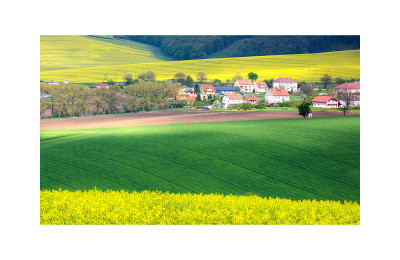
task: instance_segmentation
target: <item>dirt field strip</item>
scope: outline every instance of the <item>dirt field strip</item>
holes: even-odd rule
[[[101,128],[133,126],[155,125],[172,124],[199,123],[206,122],[232,121],[275,119],[301,118],[296,111],[283,111],[261,112],[241,112],[231,113],[216,111],[208,111],[188,110],[168,110],[152,112],[145,112],[121,114],[93,116],[79,117],[40,120],[40,130],[67,129]],[[342,112],[313,112],[313,117],[343,116]],[[360,115],[355,113],[348,113],[348,115]]]

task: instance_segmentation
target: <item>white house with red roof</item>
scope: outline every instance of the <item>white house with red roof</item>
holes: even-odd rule
[[[96,83],[94,87],[97,88],[103,87],[108,88],[109,88],[109,84],[105,83],[97,83],[97,85]]]
[[[337,99],[331,96],[317,96],[311,101],[313,107],[330,108],[339,108],[341,104]]]
[[[215,95],[215,89],[213,85],[208,85],[202,84],[202,88],[204,92],[204,94],[208,95],[212,94],[210,95]]]
[[[287,90],[285,89],[269,89],[265,95],[265,100],[268,101],[269,104],[273,104],[290,101],[290,98]]]
[[[243,103],[243,98],[240,94],[236,93],[232,93],[234,94],[228,94],[224,95],[222,101],[224,110],[230,106],[228,105],[237,104]]]
[[[250,97],[248,97],[244,98],[244,101],[251,104],[255,105],[260,99],[258,97],[254,96]]]
[[[333,91],[336,93],[340,92],[344,92],[348,91],[352,93],[359,93],[360,91],[360,81],[355,81],[357,82],[352,82],[344,83],[333,88]]]
[[[273,81],[272,86],[272,88],[277,89],[285,89],[289,92],[294,92],[298,90],[298,85],[297,81],[296,81],[290,77],[281,77],[278,79]]]
[[[254,85],[254,83],[252,81],[244,79],[237,79],[234,85],[235,87],[239,87],[241,92],[244,93],[253,93]]]
[[[254,82],[254,85],[255,93],[266,93],[268,89],[268,87],[266,83],[267,82]]]

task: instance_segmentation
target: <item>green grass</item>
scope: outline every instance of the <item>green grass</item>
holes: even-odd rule
[[[41,172],[40,185],[41,189],[89,190],[95,188],[102,190],[122,190],[131,191],[156,190],[177,193],[213,193],[243,195],[252,193],[265,197],[277,197],[297,200],[303,199],[360,201],[360,117],[355,117],[265,120],[168,125],[97,129],[63,130],[51,130],[41,131]]]
[[[99,82],[102,78],[104,74],[116,75],[117,81],[122,81],[125,73],[132,73],[134,76],[146,71],[152,71],[156,73],[157,80],[172,79],[177,72],[182,72],[196,79],[196,73],[202,71],[206,72],[209,80],[218,79],[222,80],[231,79],[239,71],[244,77],[250,72],[257,73],[260,80],[290,76],[298,81],[318,82],[320,77],[324,74],[329,74],[334,78],[338,77],[349,78],[360,78],[360,50],[343,51],[322,53],[304,54],[280,55],[209,59],[159,62],[161,61],[149,61],[145,62],[144,59],[137,59],[138,62],[129,62],[130,59],[125,59],[123,55],[118,55],[121,62],[116,58],[103,62],[99,61],[101,57],[95,62],[91,62],[92,59],[90,55],[99,55],[109,53],[99,48],[99,50],[88,51],[86,58],[84,51],[80,56],[76,55],[83,64],[79,63],[80,67],[76,68],[65,65],[71,63],[67,58],[64,62],[56,53],[51,53],[50,59],[41,55],[41,80],[47,81],[51,80],[58,81],[64,80],[65,76],[72,82],[78,83],[93,82]],[[98,43],[105,44],[108,42],[96,41]],[[49,60],[53,62],[53,67],[50,66]],[[86,64],[86,59],[92,64]],[[60,52],[62,58],[64,52]],[[49,67],[53,69],[58,69],[50,71]]]
[[[49,79],[49,80],[60,81],[67,79],[77,82],[73,77],[73,73],[69,73],[69,69],[78,69],[102,66],[158,62],[171,60],[161,50],[156,47],[141,43],[103,36],[96,37],[92,36],[87,36],[65,35],[61,36],[57,35],[43,35],[40,39],[40,57],[41,73],[52,71],[57,73],[58,77]],[[112,72],[103,72],[107,74]],[[101,78],[95,81],[101,80]]]

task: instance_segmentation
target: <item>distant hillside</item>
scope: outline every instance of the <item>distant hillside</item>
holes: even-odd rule
[[[247,36],[243,35],[223,36],[202,35],[198,36],[170,36],[166,35],[158,36],[122,35],[117,35],[113,37],[124,39],[137,41],[160,47],[166,54],[178,60],[185,60],[215,58],[243,57],[252,56],[280,55],[285,54],[298,54],[313,53],[360,49],[360,36]]]

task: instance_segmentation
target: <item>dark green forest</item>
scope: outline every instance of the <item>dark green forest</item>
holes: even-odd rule
[[[162,35],[116,35],[113,37],[136,41],[160,47],[169,56],[177,60],[182,60],[201,59],[223,57],[237,57],[256,56],[312,53],[325,52],[347,50],[360,49],[360,36],[345,35],[341,36],[332,35],[328,36],[319,35],[317,36],[257,36],[235,35],[230,36],[206,35],[193,36],[187,35],[182,36]]]

